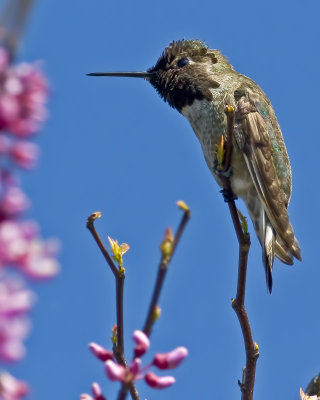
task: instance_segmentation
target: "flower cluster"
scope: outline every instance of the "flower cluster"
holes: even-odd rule
[[[25,351],[23,341],[29,332],[30,328],[30,323],[26,316],[26,314],[32,307],[34,296],[33,292],[25,288],[22,283],[15,279],[5,277],[0,282],[0,361],[13,362],[18,361],[23,358]]]
[[[0,266],[13,266],[18,267],[20,271],[33,278],[48,278],[56,275],[59,268],[56,260],[57,246],[51,241],[45,242],[39,236],[39,230],[36,224],[32,222],[22,222],[18,220],[22,213],[30,207],[30,201],[20,187],[19,181],[14,172],[14,167],[32,169],[36,164],[39,151],[35,144],[27,140],[30,136],[38,131],[47,113],[45,107],[48,92],[47,85],[43,76],[33,65],[25,63],[11,66],[9,62],[9,54],[4,48],[0,48],[0,181]]]
[[[175,381],[174,376],[159,376],[150,371],[146,372],[153,366],[161,370],[174,369],[185,359],[188,354],[188,350],[184,347],[179,347],[167,353],[158,353],[154,356],[153,360],[149,365],[142,367],[142,362],[140,357],[144,355],[150,346],[149,338],[140,329],[133,332],[133,340],[135,341],[134,356],[130,365],[126,367],[116,362],[112,351],[106,349],[96,343],[90,343],[89,347],[92,352],[97,358],[105,363],[105,369],[107,377],[112,381],[119,381],[126,384],[143,379],[150,387],[157,389],[163,389],[172,385]],[[104,399],[99,388],[99,385],[95,383],[95,390],[93,387],[93,397],[87,394],[81,395],[80,400],[102,400]]]
[[[6,49],[0,47],[0,77],[1,85],[0,89],[1,93],[0,98],[0,130],[9,132],[18,137],[26,137],[40,130],[47,113],[45,106],[48,91],[46,82],[42,74],[32,65],[24,62],[14,66],[9,65],[9,55]]]
[[[22,214],[30,207],[30,201],[21,188],[16,172],[20,168],[31,171],[36,165],[39,151],[37,146],[29,140],[39,130],[47,114],[45,103],[47,99],[48,91],[45,79],[38,69],[32,64],[22,63],[12,66],[8,51],[0,46],[0,362],[13,362],[18,361],[25,355],[25,348],[23,342],[30,330],[30,323],[28,314],[33,304],[34,294],[23,285],[7,267],[14,268],[26,277],[41,280],[53,277],[59,272],[59,265],[56,259],[58,248],[56,240],[43,240],[40,235],[38,225],[33,221],[25,221],[21,219]],[[1,373],[0,378],[0,398],[4,400],[16,400],[21,399],[27,394],[27,385],[19,381],[7,373]]]
[[[2,372],[0,375],[0,396],[1,400],[19,400],[28,394],[28,390],[29,390],[28,386],[25,382],[21,381],[18,380],[11,375],[7,372]]]

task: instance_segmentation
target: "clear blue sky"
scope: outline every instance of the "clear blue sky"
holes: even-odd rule
[[[271,296],[267,293],[260,248],[254,235],[249,259],[246,303],[255,341],[259,343],[261,355],[257,365],[255,397],[261,399],[297,399],[300,386],[304,387],[320,368],[319,269],[319,125],[318,121],[319,69],[319,2],[315,0],[295,1],[187,1],[135,2],[83,1],[61,2],[48,0],[36,2],[19,56],[27,60],[43,59],[51,85],[50,118],[38,140],[42,150],[40,165],[35,173],[24,175],[23,187],[34,202],[29,215],[41,222],[44,236],[58,236],[62,242],[62,273],[53,283],[36,286],[39,300],[33,314],[34,328],[28,343],[28,357],[12,372],[32,383],[32,399],[77,399],[80,393],[90,390],[91,381],[99,380],[108,399],[115,399],[119,385],[107,381],[101,364],[88,351],[87,345],[91,340],[107,345],[111,327],[115,320],[113,277],[85,227],[86,218],[92,211],[101,210],[104,217],[95,224],[106,241],[107,234],[132,246],[126,256],[125,325],[128,355],[132,350],[131,331],[142,326],[154,281],[159,255],[158,246],[166,226],[176,227],[181,215],[175,205],[175,200],[184,199],[192,209],[192,218],[172,263],[161,301],[163,315],[152,336],[152,351],[169,351],[179,345],[187,346],[191,355],[175,373],[177,384],[163,392],[151,390],[142,383],[137,386],[143,399],[241,398],[236,380],[241,378],[245,357],[242,337],[238,321],[231,307],[231,298],[235,296],[238,247],[230,218],[218,188],[205,164],[199,143],[187,121],[162,101],[149,84],[140,80],[85,77],[85,73],[103,70],[142,70],[152,65],[169,42],[181,38],[199,38],[223,52],[238,71],[253,78],[265,91],[272,101],[285,138],[293,169],[293,194],[289,211],[302,251],[303,262],[289,268],[276,261],[274,269],[274,289]],[[239,208],[247,215],[244,205],[239,201]]]

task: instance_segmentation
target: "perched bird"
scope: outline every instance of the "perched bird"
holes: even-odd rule
[[[227,104],[235,109],[235,117],[230,177],[231,187],[234,195],[242,198],[246,205],[262,248],[263,261],[268,289],[272,292],[272,272],[274,257],[286,264],[292,265],[294,258],[301,260],[300,248],[290,223],[287,209],[292,191],[291,167],[280,128],[270,101],[260,87],[249,78],[236,72],[232,66],[219,51],[210,49],[200,40],[181,40],[173,42],[165,49],[155,65],[144,72],[120,72],[92,73],[87,75],[100,76],[138,77],[148,81],[171,107],[175,108],[188,119],[201,145],[207,165],[220,186],[219,175],[217,171],[217,144],[222,135],[227,136],[227,119],[224,111]]]

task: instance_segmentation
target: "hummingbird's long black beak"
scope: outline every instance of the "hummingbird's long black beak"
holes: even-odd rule
[[[141,71],[143,72],[103,72],[89,73],[86,75],[91,76],[103,76],[122,77],[126,77],[145,78],[150,78],[153,74],[149,72],[145,71]]]

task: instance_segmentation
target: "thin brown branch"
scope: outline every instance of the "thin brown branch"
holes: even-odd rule
[[[116,279],[116,303],[117,325],[117,342],[115,348],[115,354],[117,361],[121,364],[125,366],[126,364],[124,353],[124,331],[123,308],[124,286],[125,274],[123,269],[123,273],[119,271],[119,273]]]
[[[107,262],[115,278],[117,278],[119,273],[118,268],[117,268],[109,254],[105,248],[98,234],[95,229],[94,225],[94,221],[98,218],[100,218],[101,214],[100,212],[95,212],[88,217],[86,226],[92,235],[96,242],[100,250]]]
[[[17,48],[21,39],[22,33],[29,15],[33,1],[34,0],[7,0],[6,4],[3,7],[0,14],[0,42],[9,52],[11,60],[14,58],[17,50]]]
[[[124,329],[123,306],[124,289],[125,273],[125,269],[122,267],[117,268],[108,252],[94,226],[94,221],[101,216],[101,212],[95,212],[89,217],[86,225],[96,242],[100,250],[108,264],[115,278],[116,284],[116,312],[117,326],[116,343],[114,343],[113,349],[114,355],[118,363],[126,367],[127,365],[124,352]],[[123,400],[126,398],[128,390],[129,390],[133,400],[139,400],[139,396],[134,384],[130,383],[129,385],[123,384],[122,385],[118,395],[118,400]]]
[[[233,147],[234,115],[234,110],[231,106],[227,106],[225,110],[227,118],[227,142],[225,150],[223,166],[218,171],[223,187],[223,194],[225,199],[228,204],[229,209],[239,244],[239,254],[238,277],[237,292],[236,297],[232,302],[232,306],[236,313],[240,324],[244,340],[246,355],[246,365],[243,374],[242,382],[239,382],[242,394],[241,400],[252,400],[254,387],[256,364],[259,354],[257,344],[253,342],[251,330],[246,310],[244,304],[245,300],[246,278],[248,255],[250,247],[250,237],[249,233],[243,230],[239,217],[238,211],[235,204],[235,197],[232,191],[229,175],[230,171]]]
[[[172,249],[169,256],[167,256],[162,253],[162,255],[159,266],[157,276],[153,293],[149,308],[144,326],[143,331],[147,336],[151,335],[152,328],[155,321],[154,314],[156,307],[158,304],[163,285],[168,268],[181,237],[181,236],[185,229],[186,225],[190,218],[190,210],[186,207],[184,210],[183,216],[179,225],[172,244]]]

